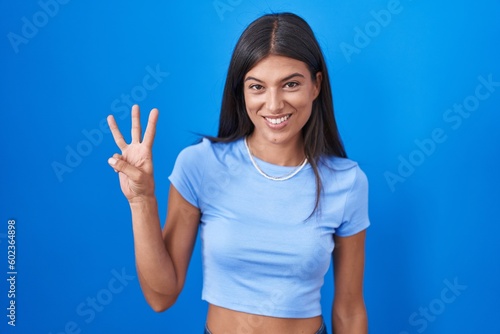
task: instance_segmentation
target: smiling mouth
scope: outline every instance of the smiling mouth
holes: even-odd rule
[[[268,122],[274,125],[278,125],[287,120],[291,117],[291,114],[289,114],[279,118],[264,117]]]

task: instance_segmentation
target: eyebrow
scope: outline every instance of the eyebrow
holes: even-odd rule
[[[283,82],[291,79],[295,77],[299,77],[306,78],[300,73],[296,72],[280,80],[280,82]],[[262,83],[263,81],[254,77],[250,77],[252,76],[248,77],[243,81],[245,82],[250,80],[254,80],[258,82]]]

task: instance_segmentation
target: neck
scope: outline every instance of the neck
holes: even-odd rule
[[[283,166],[297,166],[303,163],[305,157],[303,140],[301,136],[294,140],[291,140],[287,142],[278,143],[274,143],[267,141],[265,142],[252,135],[247,137],[247,143],[252,154],[254,156],[261,160],[265,161],[272,164]]]

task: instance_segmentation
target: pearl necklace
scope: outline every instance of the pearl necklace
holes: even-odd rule
[[[266,178],[270,180],[277,181],[283,181],[287,180],[291,178],[301,171],[306,164],[307,164],[307,158],[305,158],[301,165],[297,166],[297,168],[288,174],[287,174],[283,176],[277,177],[266,174],[258,165],[254,159],[252,154],[251,154],[247,141],[247,140],[246,136],[244,142],[250,159],[253,165],[260,174]]]

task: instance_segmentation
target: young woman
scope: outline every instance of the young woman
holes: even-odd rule
[[[165,228],[161,231],[153,180],[152,148],[159,110],[152,109],[142,142],[138,106],[132,107],[132,142],[126,144],[112,115],[107,118],[115,141],[122,153],[109,158],[109,163],[119,174],[120,186],[131,206],[137,270],[143,292],[148,302],[155,311],[164,311],[174,304],[183,287],[198,229],[201,235],[204,280],[202,298],[209,303],[205,333],[221,334],[230,333],[278,334],[327,333],[320,307],[320,289],[333,255],[335,291],[332,310],[332,329],[337,334],[367,334],[367,318],[362,291],[364,264],[365,229],[369,226],[367,178],[357,164],[347,158],[335,122],[328,72],[321,50],[309,25],[298,16],[288,13],[266,15],[251,23],[239,39],[230,62],[222,103],[218,136],[205,138],[200,143],[184,149],[178,157],[170,178],[171,184]]]

